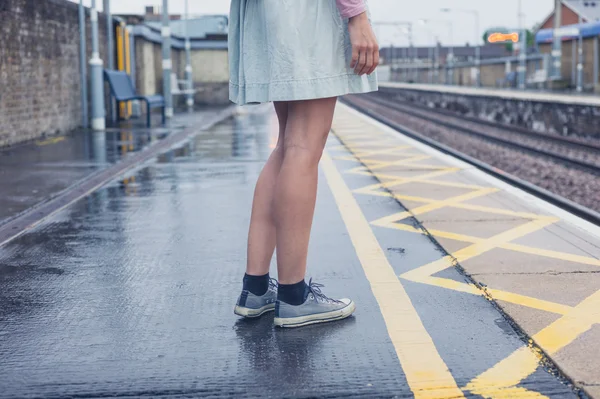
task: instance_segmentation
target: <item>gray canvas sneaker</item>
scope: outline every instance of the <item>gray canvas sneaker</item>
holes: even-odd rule
[[[261,296],[255,295],[244,289],[238,298],[234,311],[235,314],[243,317],[252,318],[258,317],[267,312],[274,310],[277,297],[277,282],[275,279],[271,278],[269,282],[269,286],[266,293]]]
[[[313,283],[311,279],[307,287],[309,292],[306,300],[303,304],[295,306],[278,300],[276,304],[274,322],[275,325],[281,327],[298,327],[312,324],[329,322],[346,318],[352,315],[355,310],[355,303],[349,299],[336,300],[329,298],[322,294],[320,288],[324,286],[317,283]]]

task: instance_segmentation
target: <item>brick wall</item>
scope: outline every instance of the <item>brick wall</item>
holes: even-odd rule
[[[46,135],[69,131],[81,125],[81,116],[79,60],[79,39],[78,6],[65,0],[0,0],[0,88],[0,146],[32,139]],[[101,57],[106,60],[106,33],[104,20],[100,17],[100,29]],[[88,60],[91,54],[91,29],[88,16],[87,30],[88,46]]]
[[[561,11],[561,26],[577,24],[579,16],[571,9],[564,5],[563,4]],[[541,27],[541,29],[549,29],[554,27],[554,12],[548,20],[547,19]],[[584,22],[588,22],[585,19]]]

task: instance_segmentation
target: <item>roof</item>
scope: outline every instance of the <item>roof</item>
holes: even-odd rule
[[[598,22],[594,22],[579,24],[569,25],[568,28],[578,28],[583,38],[591,37],[600,35],[600,21],[596,21]],[[553,29],[544,29],[537,32],[535,37],[536,43],[548,43],[553,41]],[[563,36],[561,40],[571,40],[578,36]]]
[[[562,4],[570,9],[578,15],[579,15],[587,22],[591,22],[600,20],[600,0],[562,0]],[[548,16],[543,20],[539,26],[543,26],[553,17],[554,13],[554,9],[552,9]]]
[[[214,40],[192,37],[190,41],[190,46],[192,50],[227,50],[228,46],[227,40]],[[162,43],[162,37],[160,31],[150,27],[150,26],[144,24],[140,25],[136,25],[131,27],[134,36],[142,37],[149,41],[159,44]],[[174,36],[171,37],[171,47],[178,49],[185,49],[185,41],[182,37]]]
[[[564,5],[568,7],[587,21],[587,22],[600,21],[600,0],[562,0]]]
[[[198,39],[204,38],[208,35],[224,35],[228,33],[228,15],[208,15],[186,20],[182,20],[170,21],[170,26],[172,35],[184,38],[185,34],[186,22],[187,24],[190,37]],[[160,30],[162,26],[162,22],[158,21],[149,21],[144,23],[155,30]]]

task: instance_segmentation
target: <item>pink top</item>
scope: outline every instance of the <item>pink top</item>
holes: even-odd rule
[[[342,17],[345,18],[350,18],[360,14],[365,11],[366,11],[365,0],[336,0],[338,8]]]

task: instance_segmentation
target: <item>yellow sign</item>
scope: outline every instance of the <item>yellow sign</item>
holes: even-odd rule
[[[519,42],[519,34],[517,33],[493,33],[488,36],[488,42],[490,43],[494,43],[511,41],[515,43]]]

